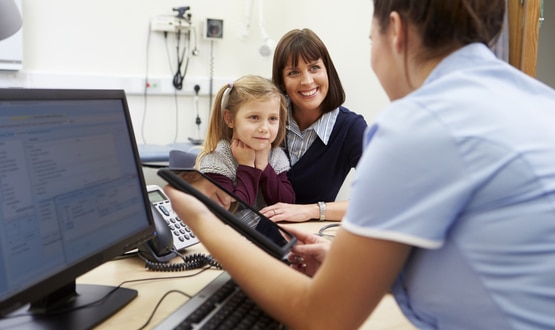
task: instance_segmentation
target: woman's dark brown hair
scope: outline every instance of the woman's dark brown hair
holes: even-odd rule
[[[471,43],[478,42],[489,46],[493,46],[501,33],[506,5],[505,0],[374,0],[374,17],[377,21],[382,32],[388,27],[390,12],[397,11],[405,23],[410,23],[414,25],[422,39],[422,43],[427,52],[427,57],[441,56],[453,50]]]
[[[332,61],[326,46],[318,36],[311,30],[306,29],[295,29],[290,31],[283,36],[278,43],[275,50],[273,59],[272,80],[275,85],[283,91],[285,91],[285,86],[283,76],[283,71],[291,60],[292,66],[297,67],[300,58],[309,63],[321,59],[326,69],[328,76],[329,90],[327,95],[322,104],[322,109],[323,113],[332,111],[344,103],[345,99],[345,94],[338,74]]]

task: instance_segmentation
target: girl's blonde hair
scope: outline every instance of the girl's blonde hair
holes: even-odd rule
[[[272,143],[272,148],[279,146],[285,137],[285,125],[287,117],[287,109],[286,100],[284,96],[271,80],[265,78],[257,75],[245,75],[232,83],[222,86],[216,95],[204,144],[204,148],[197,157],[197,166],[202,156],[215,150],[219,141],[224,139],[230,141],[233,134],[233,129],[228,127],[224,119],[224,109],[228,110],[234,119],[241,106],[251,101],[265,101],[274,98],[279,99],[280,108],[279,111],[279,129],[276,138]]]

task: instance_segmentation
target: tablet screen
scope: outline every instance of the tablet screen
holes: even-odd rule
[[[296,238],[283,229],[277,224],[273,222],[261,214],[255,209],[244,202],[232,193],[227,191],[202,173],[194,169],[172,169],[162,168],[157,173],[172,186],[178,189],[194,196],[201,201],[222,221],[232,227],[261,248],[275,257],[284,260],[291,248],[296,242]]]

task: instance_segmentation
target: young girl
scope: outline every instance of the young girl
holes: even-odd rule
[[[284,97],[270,80],[254,75],[247,75],[234,82],[222,87],[217,94],[213,108],[203,151],[198,155],[196,167],[226,189],[234,193],[244,201],[258,209],[278,202],[295,203],[295,194],[286,174],[290,167],[288,159],[283,150],[279,147],[285,135],[286,105]]]

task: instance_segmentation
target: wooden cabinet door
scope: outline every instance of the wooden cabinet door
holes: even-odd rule
[[[509,63],[533,77],[536,77],[536,68],[540,20],[541,4],[542,0],[508,0],[509,38]]]

